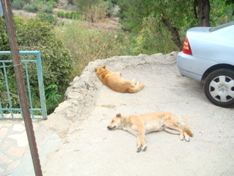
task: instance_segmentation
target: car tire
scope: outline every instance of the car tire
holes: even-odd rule
[[[234,106],[234,71],[229,69],[219,69],[210,73],[206,78],[204,82],[204,91],[206,96],[210,102],[218,106],[223,107],[229,107]]]

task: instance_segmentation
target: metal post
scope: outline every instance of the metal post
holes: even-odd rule
[[[41,55],[39,51],[36,56],[37,60],[37,73],[38,77],[39,85],[40,96],[41,106],[43,117],[43,119],[46,119],[47,117],[46,105],[46,101],[44,89],[43,79],[42,70]]]
[[[30,117],[29,107],[28,103],[26,90],[24,80],[21,62],[16,36],[14,24],[12,11],[11,7],[10,0],[1,0],[2,2],[5,20],[6,21],[7,31],[8,34],[11,51],[14,68],[15,72],[18,91],[20,102],[21,107],[25,125],[26,130],[30,149],[33,163],[36,176],[42,176],[42,172],[38,153],[35,136],[34,134],[31,116]]]

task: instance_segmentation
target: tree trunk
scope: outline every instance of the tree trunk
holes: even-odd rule
[[[172,39],[176,46],[181,50],[183,49],[183,45],[180,39],[179,33],[177,28],[172,26],[169,22],[168,20],[163,17],[162,18],[161,20],[171,33],[172,35]]]
[[[205,27],[209,27],[210,25],[210,21],[209,17],[210,11],[210,4],[209,0],[198,0],[198,7],[199,21],[199,25]]]

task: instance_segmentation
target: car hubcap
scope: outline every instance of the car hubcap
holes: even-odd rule
[[[219,77],[215,77],[210,83],[209,89],[210,93],[210,94],[216,101],[223,102],[228,102],[234,99],[234,81],[231,77],[225,76],[217,76]]]

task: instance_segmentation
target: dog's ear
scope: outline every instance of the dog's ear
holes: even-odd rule
[[[104,65],[103,67],[105,70],[106,65]]]
[[[121,113],[117,113],[119,114],[116,114],[116,117],[121,117]]]
[[[97,68],[94,68],[94,71],[97,72]]]

